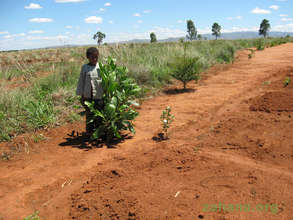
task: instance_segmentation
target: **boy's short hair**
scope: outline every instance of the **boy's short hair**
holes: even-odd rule
[[[93,47],[91,47],[87,49],[86,53],[86,57],[89,58],[90,55],[94,54],[98,54],[99,57],[99,52],[97,48]]]

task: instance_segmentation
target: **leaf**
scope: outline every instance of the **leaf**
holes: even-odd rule
[[[112,97],[111,101],[111,105],[112,103],[116,108],[117,104],[117,99],[114,95],[114,97]]]
[[[108,118],[111,118],[111,121],[115,115],[115,105],[109,103],[107,104],[106,105],[105,110],[108,115],[107,119]]]
[[[98,127],[94,132],[91,137],[92,140],[95,140],[99,138],[103,135],[104,135],[104,131],[103,133],[102,129],[103,131],[103,127]]]
[[[130,100],[132,101],[128,101],[128,105],[132,105],[136,107],[139,107],[140,106],[139,103],[136,102],[136,101]]]

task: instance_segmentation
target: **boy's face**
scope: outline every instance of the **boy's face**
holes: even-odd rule
[[[98,60],[98,53],[93,53],[89,55],[88,58],[90,65],[96,65]]]

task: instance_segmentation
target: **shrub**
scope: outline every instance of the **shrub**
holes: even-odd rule
[[[224,45],[226,46],[222,48],[217,55],[217,61],[220,63],[230,63],[234,61],[235,49],[232,45],[228,44],[229,45]]]
[[[291,80],[291,78],[290,77],[286,77],[286,78],[283,83],[284,87],[286,87],[290,84]]]
[[[100,111],[94,108],[94,103],[86,102],[90,109],[95,115],[95,120],[102,122],[97,125],[91,139],[106,138],[107,143],[114,138],[121,138],[120,131],[123,130],[128,130],[135,134],[134,126],[132,122],[138,115],[138,113],[130,107],[139,105],[133,100],[140,94],[141,89],[134,81],[134,80],[128,77],[126,67],[118,67],[112,58],[108,57],[106,64],[99,63],[100,67],[100,72],[102,80],[102,84],[104,92],[103,97],[104,104],[104,108]]]
[[[186,89],[186,85],[188,82],[193,80],[198,81],[200,78],[200,72],[202,71],[203,67],[202,63],[199,61],[199,57],[177,57],[174,62],[170,64],[172,77],[182,82],[183,84],[184,90]]]
[[[264,50],[265,48],[265,40],[261,38],[256,41],[256,46],[257,50]]]
[[[254,56],[255,52],[255,50],[253,49],[248,49],[250,52],[250,54],[248,54],[248,58],[250,59]]]
[[[49,125],[54,123],[55,119],[55,113],[52,98],[51,96],[47,94],[42,91],[38,92],[40,93],[37,92],[35,96],[36,96],[35,99],[32,99],[27,102],[24,107],[24,110],[26,114],[27,121],[28,123],[31,128],[36,129],[47,127]]]

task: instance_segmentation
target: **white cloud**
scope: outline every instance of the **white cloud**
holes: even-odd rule
[[[65,26],[65,28],[70,29],[74,28],[70,25],[66,25],[68,26]]]
[[[282,18],[281,21],[287,22],[288,21],[292,21],[292,18]]]
[[[110,24],[111,24],[115,23],[111,20],[107,22]]]
[[[134,13],[133,16],[138,17],[142,16],[139,14],[141,13]]]
[[[85,19],[84,19],[86,23],[92,23],[96,24],[104,22],[103,21],[103,19],[101,17],[91,16],[89,17],[88,17]]]
[[[106,10],[104,8],[100,8],[99,11],[100,12],[104,12]]]
[[[238,20],[242,19],[242,16],[237,16],[235,17],[229,17],[226,19],[231,20]]]
[[[34,18],[29,20],[30,22],[41,23],[51,22],[54,20],[50,18]]]
[[[185,30],[175,29],[160,27],[155,27],[145,32],[137,32],[131,33],[127,32],[111,33],[108,34],[107,37],[106,41],[109,42],[113,42],[126,41],[134,39],[149,39],[150,33],[153,32],[154,32],[159,40],[164,39],[171,37],[185,37],[186,33],[186,31]],[[137,24],[136,27],[139,27]]]
[[[64,40],[70,38],[67,36],[62,35],[59,35],[55,36],[27,36],[27,38],[25,39],[30,40],[51,40],[49,41],[58,40]]]
[[[111,6],[111,3],[108,2],[103,5],[105,6],[108,7],[106,6]]]
[[[13,38],[13,36],[11,35],[6,35],[4,36],[3,37],[3,38],[8,39]]]
[[[153,12],[150,10],[144,10],[143,13],[147,14]]]
[[[288,0],[275,0],[281,2],[286,2]]]
[[[143,23],[143,21],[142,20],[138,20],[137,23]]]
[[[2,31],[1,33],[0,31],[0,35],[5,34],[9,34],[9,32],[7,31]]]
[[[293,32],[293,23],[288,23],[290,24],[279,25],[275,25],[277,26],[272,27],[272,31],[276,31],[287,32]]]
[[[55,0],[56,3],[64,3],[77,2],[82,2],[86,0]]]
[[[26,35],[25,33],[20,33],[18,34],[6,35],[2,37],[6,39],[11,39],[17,37],[22,37]]]
[[[272,5],[268,8],[270,8],[274,10],[277,10],[281,7],[277,5]]]
[[[171,37],[184,37],[186,35],[186,31],[184,30],[178,29],[174,29],[161,27],[155,26],[157,27],[153,27],[155,28],[151,30],[147,33],[153,32],[155,33],[158,39],[165,39]]]
[[[41,34],[45,32],[42,30],[32,30],[34,31],[30,31],[27,33],[32,34]]]
[[[178,20],[177,23],[183,23],[185,21],[181,20]]]
[[[286,14],[280,14],[280,17],[288,17],[288,15]]]
[[[37,48],[41,48],[55,46],[67,44],[79,44],[77,45],[86,44],[92,44],[96,43],[92,40],[92,35],[85,35],[81,38],[80,36],[74,35],[73,34],[66,36],[64,33],[63,35],[51,36],[37,36],[29,35],[25,37],[23,37],[13,38],[13,35],[9,36],[10,37],[0,39],[0,50],[29,49]],[[17,34],[20,35],[24,35],[22,34]]]
[[[263,9],[261,9],[257,7],[251,11],[251,13],[256,14],[270,14],[271,12],[271,11]]]
[[[30,3],[30,5],[23,7],[26,9],[41,9],[42,7],[38,4]]]

